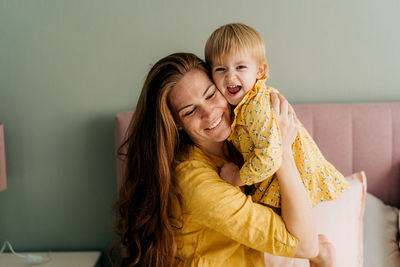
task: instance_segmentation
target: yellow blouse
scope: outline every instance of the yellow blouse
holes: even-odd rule
[[[240,171],[240,177],[243,182],[248,185],[255,184],[257,188],[253,196],[254,201],[270,205],[276,207],[280,207],[280,200],[279,185],[277,179],[274,179],[273,174],[278,170],[281,165],[282,158],[281,137],[278,124],[270,102],[270,93],[277,90],[265,85],[266,80],[258,80],[254,88],[250,91],[246,95],[234,110],[234,120],[231,127],[232,131],[231,135],[229,139],[242,154],[244,158],[245,162]],[[347,189],[348,185],[342,174],[335,169],[323,156],[319,149],[305,128],[302,125],[292,147],[294,158],[302,180],[307,190],[313,205],[327,200],[331,200],[335,198]]]
[[[272,108],[270,104],[270,93],[273,88],[262,88],[259,86],[264,85],[264,80],[259,80],[256,84],[254,88],[250,91],[246,95],[234,110],[234,119],[231,126],[232,132],[228,140],[232,142],[235,146],[243,155],[245,162],[240,171],[240,177],[244,184],[249,185],[272,178],[271,176],[278,170],[281,165],[282,157],[281,140],[279,127]]]
[[[178,249],[174,266],[265,266],[263,252],[289,257],[294,257],[297,245],[297,239],[287,231],[282,218],[267,207],[253,202],[250,196],[246,196],[238,187],[231,186],[219,177],[218,170],[226,161],[218,157],[205,152],[196,147],[190,147],[188,152],[179,154],[179,162],[175,173],[182,191],[183,201],[183,215],[178,203],[173,199],[174,214]]]

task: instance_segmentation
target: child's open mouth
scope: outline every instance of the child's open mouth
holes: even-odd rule
[[[237,86],[229,86],[228,85],[227,90],[230,94],[234,95],[240,91],[241,90],[241,86],[239,85],[235,85]]]

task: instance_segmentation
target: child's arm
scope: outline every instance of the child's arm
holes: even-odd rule
[[[234,186],[243,186],[244,184],[240,178],[240,174],[239,167],[233,163],[229,162],[227,163],[225,163],[220,170],[220,177],[224,180],[230,184]]]
[[[246,107],[244,116],[244,123],[247,129],[248,134],[251,140],[252,145],[250,148],[244,164],[240,170],[240,177],[244,184],[253,184],[264,180],[272,176],[279,168],[282,162],[282,151],[281,136],[278,124],[270,102],[270,88],[262,88]]]

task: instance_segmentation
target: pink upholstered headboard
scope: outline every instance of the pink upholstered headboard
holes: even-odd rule
[[[368,183],[368,192],[382,199],[385,203],[400,207],[400,101],[391,103],[309,104],[294,105],[297,115],[314,139],[327,159],[332,163],[345,175],[364,170],[366,174]],[[116,117],[116,148],[121,144],[133,112],[121,112]],[[117,167],[118,184],[120,185],[122,164],[118,160]]]

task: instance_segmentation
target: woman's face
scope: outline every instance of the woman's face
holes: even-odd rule
[[[218,90],[214,84],[209,78],[206,73],[200,70],[192,70],[184,75],[175,86],[170,93],[168,97],[169,102],[173,110],[178,127],[184,130],[195,144],[204,149],[212,149],[215,143],[222,142],[230,135],[231,131],[230,124],[231,124],[230,113],[230,108],[228,103]]]

